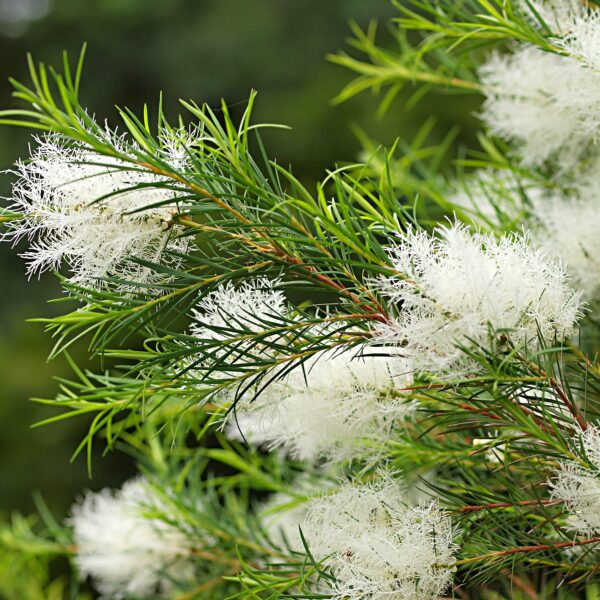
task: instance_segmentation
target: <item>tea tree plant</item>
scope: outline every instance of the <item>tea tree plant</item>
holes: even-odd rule
[[[600,371],[596,314],[600,284],[599,246],[600,14],[593,3],[570,0],[411,0],[397,3],[398,17],[388,25],[396,44],[381,43],[376,28],[354,29],[353,50],[330,58],[357,76],[339,95],[340,102],[369,88],[382,93],[381,110],[390,110],[396,96],[417,102],[427,94],[470,94],[482,98],[480,145],[455,154],[452,131],[439,145],[426,146],[428,123],[412,143],[399,142],[388,152],[365,138],[365,162],[332,169],[313,190],[270,157],[260,135],[265,127],[252,121],[253,93],[241,118],[185,100],[179,119],[119,109],[119,124],[100,125],[78,101],[84,55],[73,69],[66,57],[60,72],[30,60],[31,83],[11,82],[24,107],[0,112],[1,123],[34,129],[32,155],[14,168],[12,195],[2,213],[3,241],[24,241],[28,273],[55,272],[65,289],[63,314],[43,321],[56,342],[51,356],[66,356],[74,372],[55,399],[37,399],[58,409],[48,421],[87,418],[90,430],[75,452],[90,455],[93,444],[136,455],[141,473],[118,490],[83,493],[65,523],[57,523],[41,503],[38,523],[18,516],[0,531],[0,574],[6,572],[7,589],[24,590],[21,573],[30,573],[31,597],[81,598],[86,580],[105,598],[300,598],[430,600],[441,598],[595,598],[600,532]],[[101,373],[84,372],[69,356],[70,345],[82,339],[106,367]],[[72,566],[71,581],[51,581],[51,561],[66,555]]]

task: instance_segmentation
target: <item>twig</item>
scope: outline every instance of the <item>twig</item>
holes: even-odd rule
[[[582,546],[591,544],[600,543],[600,536],[580,541],[575,541],[559,542],[551,544],[543,544],[519,547],[506,550],[493,552],[486,554],[457,561],[454,565],[459,566],[491,559],[499,558],[532,552],[537,552],[547,550],[556,550],[564,548]]]
[[[551,506],[561,504],[565,501],[559,499],[555,499],[541,500],[523,501],[515,503],[496,503],[481,505],[470,505],[462,507],[456,511],[460,513],[467,513],[500,508],[520,507],[533,506]]]

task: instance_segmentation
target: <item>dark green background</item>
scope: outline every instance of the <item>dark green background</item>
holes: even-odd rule
[[[25,56],[28,51],[45,63],[59,64],[63,48],[76,56],[84,40],[89,43],[82,94],[84,103],[99,119],[114,118],[114,104],[138,109],[146,102],[155,107],[159,92],[163,90],[168,114],[176,115],[178,98],[190,98],[216,106],[222,96],[231,104],[243,105],[252,87],[259,91],[255,120],[289,124],[293,131],[268,134],[271,155],[284,164],[292,163],[297,176],[312,182],[336,162],[354,160],[360,147],[349,126],[355,122],[382,142],[391,143],[397,135],[409,138],[430,112],[443,113],[450,122],[457,107],[446,105],[439,95],[419,105],[408,118],[403,112],[401,97],[382,121],[373,116],[378,101],[367,94],[334,108],[330,101],[352,75],[325,61],[325,54],[343,49],[350,19],[366,24],[370,18],[384,18],[394,13],[387,0],[105,0],[53,0],[46,15],[30,23],[12,23],[10,4],[31,3],[35,0],[0,0],[0,106],[12,106],[8,76],[26,80]],[[83,459],[69,465],[69,456],[83,435],[86,421],[78,420],[33,430],[29,426],[52,411],[27,401],[32,396],[53,397],[58,387],[51,377],[69,372],[63,361],[45,362],[52,342],[38,325],[25,323],[28,317],[54,315],[61,306],[47,304],[47,300],[62,294],[51,274],[26,282],[22,262],[8,244],[0,245],[0,512],[31,511],[31,491],[38,488],[56,512],[63,513],[79,489],[119,483],[132,467],[118,454],[95,460],[93,481],[88,480]],[[25,156],[30,138],[27,131],[4,128],[0,130],[0,166],[7,169],[19,156]],[[11,175],[0,177],[0,192],[9,195]],[[85,355],[82,348],[77,359],[85,367]]]

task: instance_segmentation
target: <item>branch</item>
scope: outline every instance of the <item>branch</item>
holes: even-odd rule
[[[596,536],[585,540],[577,541],[559,542],[551,544],[543,544],[519,547],[501,551],[492,552],[487,554],[460,560],[453,564],[460,566],[476,562],[505,557],[514,555],[547,550],[556,550],[564,548],[581,546],[600,543],[600,536]]]
[[[560,499],[556,499],[552,500],[541,500],[523,501],[515,503],[497,503],[481,505],[470,505],[462,507],[456,511],[459,513],[469,513],[500,508],[524,507],[531,506],[552,506],[562,504],[564,501]]]

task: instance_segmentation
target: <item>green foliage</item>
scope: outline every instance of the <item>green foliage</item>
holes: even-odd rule
[[[564,502],[548,498],[546,482],[564,460],[595,468],[583,449],[573,445],[574,436],[600,417],[600,370],[595,360],[572,344],[546,346],[540,334],[539,349],[512,344],[509,332],[488,332],[495,351],[469,343],[460,350],[472,360],[468,372],[441,380],[424,373],[399,394],[418,402],[417,417],[388,440],[372,440],[367,457],[320,472],[275,453],[266,454],[228,440],[216,427],[247,393],[258,399],[263,390],[324,351],[363,348],[373,335],[371,324],[386,321],[395,309],[371,284],[379,275],[409,276],[394,271],[385,247],[408,228],[429,227],[452,209],[443,165],[457,136],[453,130],[439,143],[428,142],[434,121],[427,122],[410,143],[399,142],[388,151],[361,134],[365,162],[334,168],[312,189],[268,154],[262,133],[277,126],[253,123],[254,92],[240,118],[236,119],[224,101],[218,111],[184,99],[181,116],[170,123],[161,104],[157,111],[118,109],[126,135],[118,138],[94,121],[79,101],[83,54],[73,67],[65,54],[61,72],[29,60],[30,85],[13,80],[14,96],[27,106],[0,111],[0,123],[51,132],[67,143],[83,143],[100,167],[115,158],[121,170],[156,174],[163,179],[152,186],[176,193],[177,211],[169,224],[195,240],[198,248],[178,269],[147,261],[138,261],[161,277],[156,287],[108,276],[100,289],[87,289],[61,278],[71,311],[41,320],[56,339],[51,357],[65,356],[73,372],[72,378],[60,378],[57,398],[36,400],[60,410],[37,424],[45,426],[79,416],[89,421],[89,431],[74,453],[85,452],[91,471],[94,442],[100,438],[107,450],[124,450],[134,457],[163,503],[150,517],[168,523],[196,542],[190,552],[195,586],[176,590],[175,598],[326,598],[335,575],[313,556],[309,543],[302,535],[303,552],[271,538],[258,514],[264,497],[283,492],[300,506],[312,498],[296,484],[300,477],[368,482],[380,477],[380,461],[393,472],[406,474],[420,491],[440,498],[459,526],[460,556],[456,563],[456,595],[465,598],[574,598],[597,570],[593,552],[600,540],[593,536],[575,539],[564,518]],[[555,51],[551,40],[509,1],[420,2],[398,5],[401,16],[392,23],[398,51],[379,48],[374,25],[365,32],[355,26],[353,46],[366,56],[365,62],[342,54],[331,59],[360,75],[338,97],[341,102],[364,90],[390,86],[379,108],[383,114],[405,83],[420,84],[411,100],[416,103],[433,86],[474,94],[480,90],[473,70],[479,53],[491,45],[519,39]],[[74,598],[75,588],[51,577],[50,559],[75,554],[68,529],[55,523],[42,505],[44,528],[18,516],[0,531],[0,574],[31,573],[31,578],[8,579],[7,590],[24,598]],[[186,334],[196,304],[224,283],[241,284],[252,275],[279,281],[293,300],[293,312],[261,319],[259,330],[233,315],[214,337]],[[480,149],[459,160],[461,168],[490,167],[536,176],[513,166],[502,143],[480,136]],[[83,370],[69,355],[75,344],[84,340],[105,371]],[[179,169],[163,157],[165,136],[186,142],[187,164]],[[516,219],[506,216],[494,230],[499,234],[516,227]],[[21,216],[5,210],[0,219],[8,222]],[[572,589],[556,594],[556,585],[564,580]],[[591,599],[598,594],[593,584],[585,592]],[[151,186],[140,184],[120,193]],[[192,121],[192,144],[186,126]],[[415,43],[412,30],[423,33]]]

